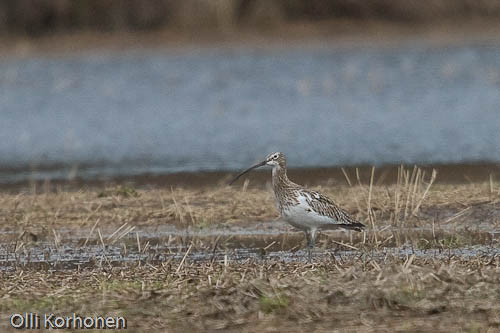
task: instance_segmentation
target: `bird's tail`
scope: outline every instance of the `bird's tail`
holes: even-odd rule
[[[346,229],[353,230],[360,232],[364,230],[365,229],[365,225],[359,222],[352,222],[354,223],[346,224],[341,224],[340,226]]]

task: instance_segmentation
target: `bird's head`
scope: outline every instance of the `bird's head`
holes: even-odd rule
[[[286,160],[284,154],[280,152],[275,152],[270,154],[266,157],[265,164],[267,165],[275,167],[276,166],[285,167],[286,165]]]
[[[265,160],[254,165],[242,172],[237,176],[229,183],[230,185],[236,181],[239,178],[246,173],[252,170],[265,165],[271,166],[274,168],[285,168],[286,166],[286,161],[285,156],[283,153],[279,152],[275,152],[268,155]]]

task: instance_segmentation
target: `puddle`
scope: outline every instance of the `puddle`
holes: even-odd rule
[[[66,238],[57,244],[53,242],[25,242],[20,241],[0,244],[0,271],[12,271],[20,268],[54,270],[77,269],[97,267],[154,264],[172,262],[178,263],[185,257],[186,263],[199,262],[215,262],[227,264],[249,260],[290,262],[307,260],[307,253],[303,234],[299,232],[281,232],[270,230],[258,233],[254,231],[238,232],[234,230],[224,230],[186,231],[172,229],[160,231],[145,230],[114,240],[105,234],[101,239],[90,239],[78,237]],[[405,258],[411,255],[436,259],[455,257],[468,258],[482,256],[500,256],[499,232],[483,232],[469,233],[467,239],[464,233],[437,234],[425,229],[414,229],[401,234],[401,242],[398,246],[391,236],[384,238],[390,240],[376,246],[369,242],[363,246],[361,234],[357,234],[352,240],[349,233],[331,233],[321,236],[314,252],[316,260],[333,257],[339,260],[351,257],[383,259],[388,256]],[[411,242],[406,238],[409,234],[414,235]]]

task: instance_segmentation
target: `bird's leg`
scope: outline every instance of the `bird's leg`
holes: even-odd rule
[[[308,261],[311,262],[312,260],[312,251],[314,247],[315,243],[316,235],[316,229],[312,229],[309,231],[305,231],[306,235],[308,250]]]
[[[309,261],[311,261],[312,257],[312,252],[314,248],[315,244],[316,236],[316,229],[311,229],[310,234],[309,254]]]
[[[306,241],[307,239],[308,255],[308,261],[310,264],[312,256],[311,251],[312,247],[311,244],[311,235],[309,231],[305,231]]]

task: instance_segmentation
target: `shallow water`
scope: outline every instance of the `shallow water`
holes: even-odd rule
[[[108,266],[120,266],[130,264],[140,264],[168,262],[173,261],[179,263],[185,256],[188,247],[173,247],[155,246],[142,253],[135,251],[124,252],[123,248],[119,246],[108,246],[104,247],[97,245],[79,247],[65,246],[57,248],[52,245],[42,245],[16,253],[10,251],[6,245],[0,245],[0,271],[9,271],[17,269],[71,269],[90,268]],[[412,255],[417,257],[438,259],[449,258],[458,258],[467,259],[475,257],[494,257],[500,255],[500,248],[486,245],[475,245],[466,247],[443,249],[416,249],[409,246],[404,246],[396,248],[384,248],[369,252],[361,252],[353,250],[315,250],[313,255],[315,260],[334,257],[338,260],[354,257],[376,259],[382,259],[387,257],[406,258]],[[186,263],[195,262],[215,262],[229,264],[233,262],[240,263],[247,260],[291,262],[302,262],[307,261],[307,251],[303,250],[293,251],[265,251],[261,248],[235,248],[237,249],[210,251],[190,251],[186,257]]]
[[[281,48],[262,48],[242,47],[168,49],[45,56],[20,59],[4,58],[0,59],[0,183],[37,178],[99,177],[183,171],[242,169],[275,149],[287,153],[290,167],[299,167],[397,163],[437,163],[483,161],[500,161],[500,117],[497,109],[500,104],[500,46],[466,42],[452,46],[428,45],[424,42],[408,41],[391,47],[383,46],[336,47],[333,43]]]
[[[59,243],[43,241],[25,243],[19,240],[15,242],[4,242],[0,244],[0,271],[10,271],[18,269],[71,269],[165,263],[173,262],[177,265],[184,259],[186,263],[215,262],[223,264],[240,263],[250,260],[257,261],[302,262],[307,261],[307,252],[304,247],[302,233],[279,233],[275,230],[260,232],[249,230],[245,232],[232,231],[226,232],[220,230],[216,232],[191,232],[170,230],[148,236],[149,232],[138,234],[130,234],[116,242],[107,235],[103,236],[104,241],[92,238],[87,244],[88,238],[68,237]],[[431,247],[427,248],[417,247],[408,242],[398,246],[388,243],[377,248],[363,249],[352,247],[347,238],[335,237],[334,243],[323,249],[319,243],[314,251],[314,261],[333,257],[340,261],[350,257],[381,260],[388,257],[406,258],[414,254],[416,257],[438,259],[453,258],[495,257],[500,255],[499,239],[500,233],[488,231],[479,233],[465,245],[448,247]],[[412,230],[413,233],[421,232],[426,230]],[[419,234],[422,239],[426,238],[425,234]]]

